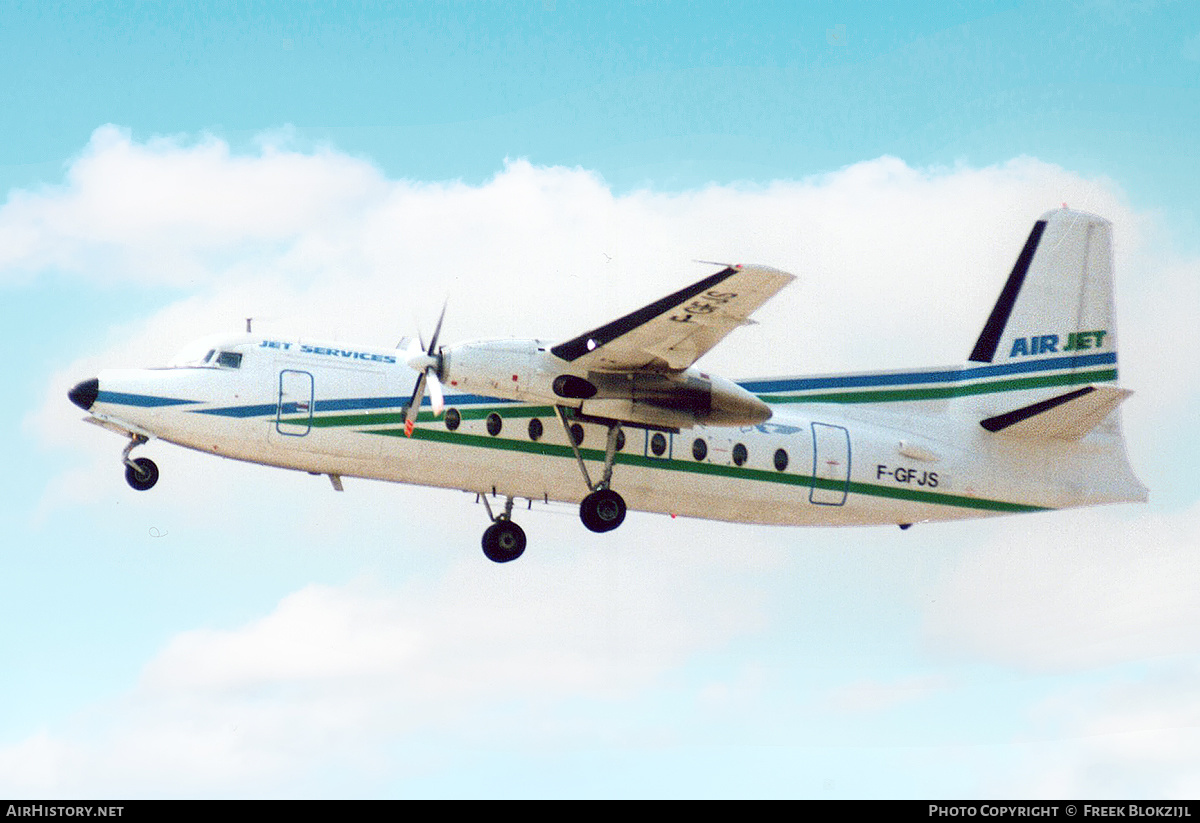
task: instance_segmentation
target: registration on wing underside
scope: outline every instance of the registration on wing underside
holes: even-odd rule
[[[746,323],[749,316],[794,279],[794,275],[764,266],[732,266],[720,271],[623,317],[553,347],[552,353],[565,360],[597,370],[621,370],[650,368],[685,369],[712,348],[735,328]]]

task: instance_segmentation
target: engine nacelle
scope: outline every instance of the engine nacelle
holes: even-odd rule
[[[639,371],[574,373],[568,364],[551,354],[545,344],[536,340],[508,339],[464,343],[442,350],[442,381],[454,389],[520,401],[550,403],[578,408],[585,415],[671,428],[689,428],[697,424],[738,426],[755,425],[771,418],[771,409],[756,396],[727,379],[706,374],[693,367],[679,373]]]
[[[546,402],[555,399],[548,381],[555,375],[547,376],[540,366],[544,358],[557,359],[545,352],[546,346],[541,341],[526,339],[502,339],[470,342],[444,348],[442,352],[442,366],[439,377],[446,386],[483,395],[509,399]]]
[[[714,425],[754,425],[768,420],[772,414],[771,408],[749,392],[730,381],[690,369],[678,374],[633,372],[629,373],[589,373],[588,382],[596,386],[596,394],[591,398],[582,400],[580,410],[587,415],[674,428],[689,428],[697,424]]]

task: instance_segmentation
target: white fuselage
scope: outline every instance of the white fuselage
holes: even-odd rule
[[[802,525],[905,524],[1137,499],[1138,486],[1126,466],[1113,467],[1109,451],[1062,443],[999,437],[983,430],[958,400],[875,403],[809,402],[793,395],[767,422],[743,427],[695,426],[675,432],[626,426],[611,481],[631,509],[737,522]],[[589,492],[553,405],[513,401],[446,385],[446,413],[437,418],[424,411],[411,438],[405,436],[403,417],[417,376],[396,350],[246,337],[223,347],[242,355],[237,367],[212,365],[100,372],[92,415],[103,424],[228,458],[316,473],[445,487],[521,499],[578,502]],[[595,472],[603,460],[607,426],[583,420],[582,457]]]

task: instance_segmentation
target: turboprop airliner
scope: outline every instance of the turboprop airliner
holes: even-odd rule
[[[156,463],[131,451],[155,438],[219,456],[327,476],[338,492],[348,476],[466,490],[482,501],[490,522],[481,540],[486,557],[499,563],[514,560],[524,552],[527,537],[514,519],[514,504],[577,503],[582,524],[596,533],[614,530],[633,510],[744,523],[833,526],[916,523],[1146,500],[1148,494],[1129,466],[1118,407],[1131,393],[1118,385],[1117,340],[1112,299],[1111,224],[1100,217],[1063,208],[1037,219],[966,362],[947,367],[847,374],[732,380],[705,372],[695,362],[795,278],[765,265],[730,265],[631,313],[566,340],[502,339],[439,346],[440,318],[431,339],[395,349],[250,334],[215,337],[188,347],[166,368],[106,370],[70,389],[69,399],[89,413],[85,419],[129,439],[121,456],[129,486],[148,491],[160,477]]]

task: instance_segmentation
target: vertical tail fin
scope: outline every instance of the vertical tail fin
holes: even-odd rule
[[[1056,365],[1072,370],[1108,365],[1112,373],[1107,379],[1116,380],[1116,333],[1113,309],[1111,223],[1097,216],[1064,208],[1046,213],[1035,224],[969,358],[972,362],[1003,364],[1056,360]]]
[[[1117,343],[1113,294],[1111,223],[1098,216],[1064,209],[1045,213],[1035,224],[970,355],[970,362],[990,364],[976,370],[1001,379],[990,382],[988,393],[963,397],[960,408],[993,436],[1017,452],[1036,451],[1040,470],[1070,490],[1070,505],[1145,500],[1148,494],[1129,466],[1118,405],[1131,393],[1117,386]]]

